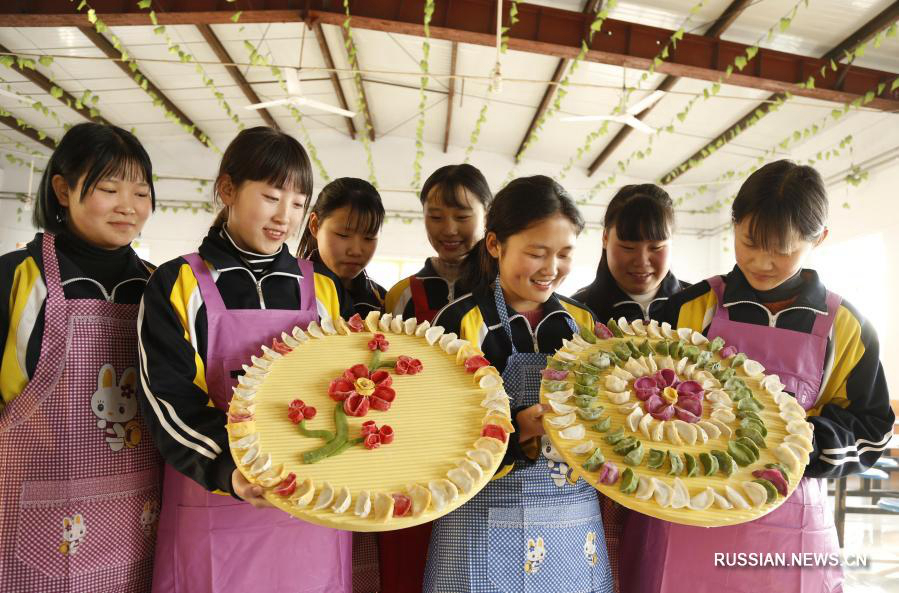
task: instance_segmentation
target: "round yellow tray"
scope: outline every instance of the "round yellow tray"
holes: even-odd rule
[[[727,452],[727,438],[723,434],[704,443],[674,445],[668,441],[657,442],[647,438],[638,430],[632,433],[626,425],[626,414],[619,410],[619,406],[609,400],[603,384],[605,377],[614,366],[603,372],[598,382],[600,403],[605,409],[604,416],[611,417],[611,429],[607,432],[598,432],[590,429],[597,420],[583,420],[578,416],[575,423],[583,425],[586,430],[583,439],[571,440],[561,438],[559,429],[552,426],[550,420],[561,415],[551,412],[544,416],[544,427],[554,446],[574,472],[605,495],[628,508],[650,516],[681,524],[711,527],[739,524],[756,519],[774,510],[791,495],[797,486],[803,472],[790,474],[787,497],[780,496],[773,502],[754,507],[741,486],[743,481],[753,481],[752,471],[764,468],[766,463],[780,463],[773,450],[787,436],[786,421],[781,417],[778,405],[771,394],[760,386],[761,377],[751,378],[737,368],[737,374],[765,407],[759,414],[765,422],[768,434],[765,440],[768,448],[760,448],[760,459],[746,467],[740,467],[728,478],[719,472],[712,476],[686,477],[686,471],[678,476],[686,486],[692,497],[710,486],[723,496],[725,483],[731,485],[751,504],[749,509],[723,509],[713,506],[705,510],[682,508],[661,507],[653,498],[642,500],[620,490],[621,478],[613,486],[599,482],[600,471],[587,471],[582,465],[590,454],[576,454],[571,449],[588,440],[601,449],[606,460],[616,464],[621,475],[628,466],[639,476],[661,479],[672,486],[674,477],[668,474],[669,465],[667,461],[658,469],[650,469],[647,465],[650,449],[673,450],[694,455],[698,461],[699,454],[716,449]],[[561,349],[562,357],[577,356],[579,362],[600,351],[611,351],[614,345],[629,339],[637,344],[647,339],[653,345],[660,340],[644,335],[627,335],[623,338],[600,339],[594,344],[587,344],[578,337]],[[625,464],[623,456],[613,452],[613,446],[603,438],[618,427],[623,427],[625,433],[643,442],[645,453],[642,463],[634,468]],[[703,404],[703,419],[708,420],[712,409],[708,401]],[[639,401],[633,393],[633,381],[628,381],[627,388],[631,395],[630,402]],[[549,404],[545,387],[541,391],[541,403]],[[739,427],[738,419],[730,424],[734,431]],[[700,348],[707,349],[709,345],[700,343]],[[679,380],[685,380],[684,375],[678,375]],[[712,358],[721,361],[716,353]]]
[[[365,417],[348,417],[350,439],[359,436],[362,423],[369,420],[394,428],[394,442],[369,451],[360,444],[314,464],[303,464],[302,453],[324,446],[325,440],[303,436],[288,418],[288,403],[297,398],[317,409],[317,415],[306,423],[307,429],[335,431],[334,410],[338,404],[327,395],[330,382],[356,363],[368,364],[372,355],[367,345],[374,335],[367,329],[357,333],[310,338],[280,358],[271,361],[259,386],[251,386],[245,391],[255,391],[255,430],[259,436],[260,451],[271,455],[273,468],[283,463],[284,473],[295,472],[298,485],[310,478],[316,490],[311,502],[301,509],[267,487],[265,497],[277,507],[305,521],[337,529],[357,531],[389,531],[432,521],[464,504],[486,484],[498,468],[505,448],[493,455],[491,466],[483,468],[483,476],[468,493],[463,493],[439,512],[432,503],[419,515],[377,520],[374,509],[364,519],[353,513],[358,494],[367,489],[373,498],[377,492],[408,494],[407,486],[417,483],[426,488],[431,480],[443,479],[476,446],[487,411],[481,404],[487,392],[462,365],[461,355],[446,353],[439,342],[429,346],[425,338],[382,331],[390,343],[384,359],[405,355],[421,360],[424,369],[419,375],[398,375],[391,369],[396,397],[388,411],[370,410]],[[353,497],[349,509],[338,515],[331,508],[312,510],[325,481],[336,491],[346,486]],[[253,482],[241,459],[242,452],[231,450],[239,469]],[[229,424],[232,444],[243,434],[238,424]],[[499,412],[508,418],[508,399]],[[377,315],[367,318],[367,323],[378,323]],[[498,387],[481,383],[495,391]]]

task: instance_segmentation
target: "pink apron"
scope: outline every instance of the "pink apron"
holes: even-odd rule
[[[164,490],[153,584],[154,593],[221,593],[225,591],[279,593],[349,593],[351,585],[351,534],[298,521],[278,509],[257,509],[230,496],[211,493],[167,464],[165,468]],[[312,263],[298,259],[302,278],[300,287],[300,310],[266,309],[227,310],[205,262],[196,253],[185,256],[195,275],[206,307],[208,334],[206,377],[209,395],[216,407],[226,410],[240,369],[259,348],[295,325],[305,328],[317,316]]]
[[[54,235],[44,233],[42,249],[46,288],[45,325],[38,364],[34,375],[21,394],[12,401],[0,415],[0,590],[4,593],[56,593],[149,592],[159,500],[160,458],[139,413],[136,389],[138,360],[136,322],[138,306],[91,299],[66,300],[61,285]]]
[[[661,592],[679,593],[687,589],[692,593],[754,593],[760,591],[780,591],[792,593],[830,593],[842,591],[842,569],[838,566],[790,566],[793,553],[840,554],[832,513],[827,510],[825,482],[821,479],[802,478],[794,493],[776,510],[755,521],[734,526],[711,528],[682,526],[631,512],[623,534],[621,590],[628,593]],[[785,387],[807,411],[814,406],[820,392],[828,338],[841,301],[838,295],[827,291],[827,314],[817,314],[811,334],[786,329],[732,321],[723,303],[724,284],[719,275],[708,280],[719,302],[708,332],[708,338],[721,337],[765,366],[767,372],[778,375]],[[725,554],[734,559],[739,552],[753,555],[785,553],[787,566],[715,566],[715,554]]]

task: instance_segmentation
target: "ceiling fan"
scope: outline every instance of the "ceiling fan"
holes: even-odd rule
[[[306,107],[342,116],[351,118],[355,116],[355,112],[347,110],[319,101],[303,96],[301,92],[299,73],[299,69],[289,68],[285,70],[285,75],[287,87],[287,95],[285,98],[253,104],[245,106],[245,109],[251,110],[255,110],[284,105],[292,105],[296,107]]]
[[[0,95],[11,98],[26,104],[31,105],[35,103],[33,99],[13,92],[2,89],[0,89]]]
[[[625,110],[624,114],[616,115],[592,115],[568,116],[560,118],[560,121],[569,122],[600,121],[611,121],[627,125],[645,134],[653,134],[656,130],[640,120],[635,116],[654,104],[664,96],[665,92],[658,89],[632,105]]]

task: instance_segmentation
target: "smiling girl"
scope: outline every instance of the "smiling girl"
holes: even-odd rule
[[[420,194],[427,237],[437,256],[427,258],[422,269],[414,275],[402,280],[392,287],[386,296],[385,311],[397,315],[431,321],[439,310],[466,291],[459,283],[461,264],[473,246],[482,238],[485,213],[493,198],[488,184],[482,173],[471,164],[441,166],[425,181]]]
[[[241,131],[224,152],[214,191],[225,207],[197,251],[161,265],[150,281],[139,320],[143,403],[157,444],[167,463],[153,583],[153,592],[189,591],[193,593],[265,591],[316,593],[351,591],[350,534],[297,521],[266,503],[260,486],[249,483],[237,470],[230,452],[226,428],[226,411],[243,364],[264,345],[295,325],[305,328],[311,321],[353,313],[343,306],[343,289],[330,274],[292,256],[283,242],[298,231],[312,188],[312,172],[306,150],[289,134],[258,126]],[[303,567],[301,577],[296,578],[297,567]]]
[[[322,264],[337,276],[352,300],[355,311],[364,318],[370,311],[381,311],[384,301],[385,289],[369,278],[365,270],[375,253],[385,214],[381,198],[375,187],[365,180],[354,178],[339,178],[328,183],[321,191],[310,213],[307,226],[300,241],[297,256]]]
[[[809,254],[827,238],[828,199],[821,177],[813,168],[782,160],[765,165],[745,180],[732,206],[736,267],[726,275],[714,276],[670,298],[661,320],[705,333],[710,339],[718,336],[765,367],[766,373],[775,374],[804,409],[813,428],[813,448],[798,487],[781,506],[758,520],[738,525],[708,529],[672,524],[631,512],[622,537],[621,558],[643,558],[622,566],[622,591],[644,591],[680,592],[688,582],[692,592],[752,591],[829,592],[842,591],[842,572],[840,566],[733,568],[714,565],[715,554],[768,553],[838,555],[840,551],[832,513],[827,506],[825,479],[861,472],[876,461],[891,439],[894,421],[874,328],[850,304],[826,289],[814,270],[802,267]]]
[[[93,592],[100,581],[113,590],[149,592],[153,541],[140,527],[145,508],[159,508],[160,460],[138,410],[136,388],[138,358],[135,319],[151,271],[131,247],[156,204],[149,156],[133,134],[114,126],[86,123],[69,128],[50,158],[40,184],[34,210],[34,225],[43,230],[23,249],[0,256],[0,338],[3,342],[0,382],[0,463],[4,473],[0,488],[0,590],[7,592]],[[145,525],[151,530],[155,521],[147,515]]]
[[[537,441],[544,432],[541,419],[545,409],[538,401],[541,373],[547,358],[583,327],[594,328],[593,317],[586,308],[554,292],[570,272],[576,239],[585,223],[568,192],[545,175],[515,179],[498,193],[487,214],[485,238],[477,244],[465,262],[465,274],[475,291],[447,305],[433,322],[480,347],[487,359],[501,372],[508,393],[516,431],[509,434],[509,453],[496,477],[467,504],[435,522],[430,545],[424,587],[425,592],[572,591],[611,591],[612,585],[596,490],[582,480],[555,479],[552,468]],[[595,543],[596,555],[585,560],[584,548]]]

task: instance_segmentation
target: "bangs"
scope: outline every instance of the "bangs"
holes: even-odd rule
[[[786,253],[792,252],[796,243],[801,237],[795,229],[795,221],[791,220],[791,212],[780,207],[782,203],[780,200],[770,200],[769,204],[754,213],[748,222],[748,236],[753,245],[767,252]],[[784,225],[785,220],[790,221]]]
[[[347,220],[347,224],[346,231],[350,233],[358,233],[367,236],[371,236],[378,235],[384,222],[385,212],[383,208],[380,204],[368,203],[359,203],[359,200],[349,204],[350,210]]]
[[[313,189],[312,171],[305,154],[291,149],[292,147],[285,143],[284,144],[272,146],[260,151],[258,160],[253,168],[254,173],[247,178],[256,181],[260,181],[279,189],[291,191],[310,197]]]
[[[434,200],[435,205],[441,205],[449,208],[464,209],[472,209],[471,201],[465,194],[466,187],[460,183],[440,183],[433,186],[427,195],[426,201]]]
[[[649,241],[664,241],[670,238],[673,223],[671,211],[658,201],[646,196],[636,196],[624,204],[617,215],[614,227],[620,240],[632,242]]]
[[[122,141],[103,145],[94,150],[94,159],[85,169],[80,199],[89,194],[96,186],[101,181],[108,178],[115,178],[135,183],[146,183],[149,187],[154,208],[155,206],[155,193],[153,182],[152,166],[148,154],[138,145],[133,147],[130,143]],[[77,180],[71,180],[70,185],[74,186]]]

